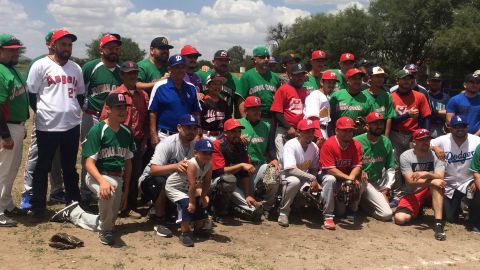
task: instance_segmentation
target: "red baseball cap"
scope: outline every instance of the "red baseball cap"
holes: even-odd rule
[[[122,44],[121,40],[114,35],[110,34],[105,34],[100,40],[100,46],[101,48],[105,46],[108,43],[112,42],[116,42],[120,45]]]
[[[350,117],[344,116],[342,117],[340,117],[336,122],[336,128],[341,129],[354,129],[356,128],[354,122]]]
[[[322,75],[322,80],[333,80],[337,81],[337,76],[335,72],[331,71],[325,71]]]
[[[54,31],[50,39],[50,44],[52,44],[56,41],[64,37],[69,37],[73,40],[71,41],[73,42],[77,40],[77,37],[73,34],[66,30],[63,29],[59,29],[61,30]]]
[[[365,73],[361,71],[362,70],[356,68],[352,68],[347,71],[346,75],[345,75],[347,79],[358,74],[360,74],[364,75]]]
[[[227,131],[232,130],[239,127],[242,129],[246,128],[241,124],[239,120],[231,118],[224,122],[224,131]]]
[[[430,131],[426,129],[417,129],[413,134],[413,138],[414,140],[418,140],[426,138],[432,138]]]
[[[316,50],[314,51],[313,51],[311,56],[311,60],[322,59],[326,59],[326,53],[324,51],[320,50]]]
[[[307,119],[303,119],[299,121],[297,125],[297,129],[302,131],[311,129],[315,129],[316,128],[313,120]]]
[[[245,99],[244,104],[244,108],[259,107],[262,105],[262,102],[260,98],[255,96],[249,96]]]
[[[369,123],[380,120],[385,120],[382,114],[377,112],[373,112],[369,113],[366,117],[366,123]]]
[[[340,62],[349,61],[355,61],[355,56],[351,53],[343,53],[340,58]]]
[[[180,54],[180,55],[184,56],[189,55],[194,55],[201,56],[201,55],[198,50],[194,47],[190,45],[186,45],[181,49]]]

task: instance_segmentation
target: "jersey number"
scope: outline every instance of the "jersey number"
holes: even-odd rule
[[[73,88],[68,88],[68,97],[70,98],[74,98],[75,93],[75,89]]]

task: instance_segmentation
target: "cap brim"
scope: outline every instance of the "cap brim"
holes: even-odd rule
[[[174,47],[175,46],[167,45],[162,45],[160,46],[151,46],[151,48],[168,49],[173,49]]]
[[[354,127],[337,127],[335,128],[343,130],[348,129],[356,129],[356,127],[352,126]]]
[[[297,71],[291,73],[294,75],[296,75],[302,73],[306,73],[308,72],[304,70],[302,71]]]
[[[419,140],[427,138],[432,139],[432,136],[430,135],[424,135],[417,138],[414,138],[414,140]]]
[[[128,73],[134,71],[138,72],[140,70],[137,68],[127,68],[123,69],[120,69],[121,72]]]
[[[244,129],[245,129],[245,127],[241,125],[237,126],[235,126],[225,130],[226,131],[230,131],[237,128]]]
[[[26,46],[20,45],[9,45],[7,46],[2,46],[2,48],[11,49],[23,48]]]
[[[101,47],[105,47],[107,45],[115,42],[118,43],[119,46],[122,45],[122,41],[120,40],[112,40],[108,42],[102,45],[104,46]]]

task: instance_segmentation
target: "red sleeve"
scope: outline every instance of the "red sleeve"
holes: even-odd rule
[[[352,166],[355,167],[362,166],[362,147],[360,143],[358,141],[354,140],[353,140],[355,148],[355,152],[352,159]]]
[[[214,151],[212,155],[212,169],[215,170],[220,169],[225,167],[225,162],[224,157],[221,151],[220,146],[219,140],[215,140],[213,143],[214,147]]]
[[[285,100],[285,87],[282,85],[275,93],[273,101],[271,106],[270,111],[275,112],[283,113],[284,112],[284,108],[283,104]]]
[[[332,149],[333,151],[332,139],[336,141],[335,137],[331,137],[331,138],[327,140],[324,144],[321,149],[320,156],[320,166],[322,169],[326,169],[335,168],[336,166],[335,158]]]
[[[107,116],[106,106],[104,104],[99,118],[100,122],[101,121],[107,118],[108,114]]]
[[[419,101],[418,107],[419,107],[420,112],[423,117],[427,117],[431,115],[431,113],[430,106],[429,106],[427,98],[423,94],[419,93],[418,95]]]

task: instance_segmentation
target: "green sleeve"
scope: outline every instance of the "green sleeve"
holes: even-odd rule
[[[9,98],[12,94],[13,85],[13,81],[11,79],[5,78],[4,74],[0,73],[0,104],[2,104],[7,103],[7,102]]]
[[[89,82],[93,68],[94,65],[91,64],[94,62],[87,62],[82,68],[83,77],[85,85],[87,85]]]
[[[146,71],[142,64],[141,65],[142,61],[141,61],[136,64],[138,64],[138,68],[139,68],[137,77],[139,82],[143,82],[146,83],[147,78]]]
[[[477,173],[480,172],[480,146],[479,144],[476,148],[472,161],[470,167],[470,171],[477,172]]]
[[[387,155],[386,164],[387,168],[394,168],[396,167],[396,163],[393,151],[393,147],[391,141],[387,138],[389,137],[385,137],[385,143]]]
[[[244,99],[247,97],[248,93],[249,86],[248,77],[248,73],[245,73],[240,79],[239,87],[236,94],[243,98]]]
[[[93,156],[97,159],[96,157],[101,148],[101,128],[98,124],[93,127],[90,130],[87,135],[86,140],[83,144],[82,149],[82,157],[85,158]]]
[[[387,104],[385,110],[385,118],[389,119],[391,118],[395,118],[396,116],[396,111],[394,109],[393,102],[391,94],[387,92]]]

